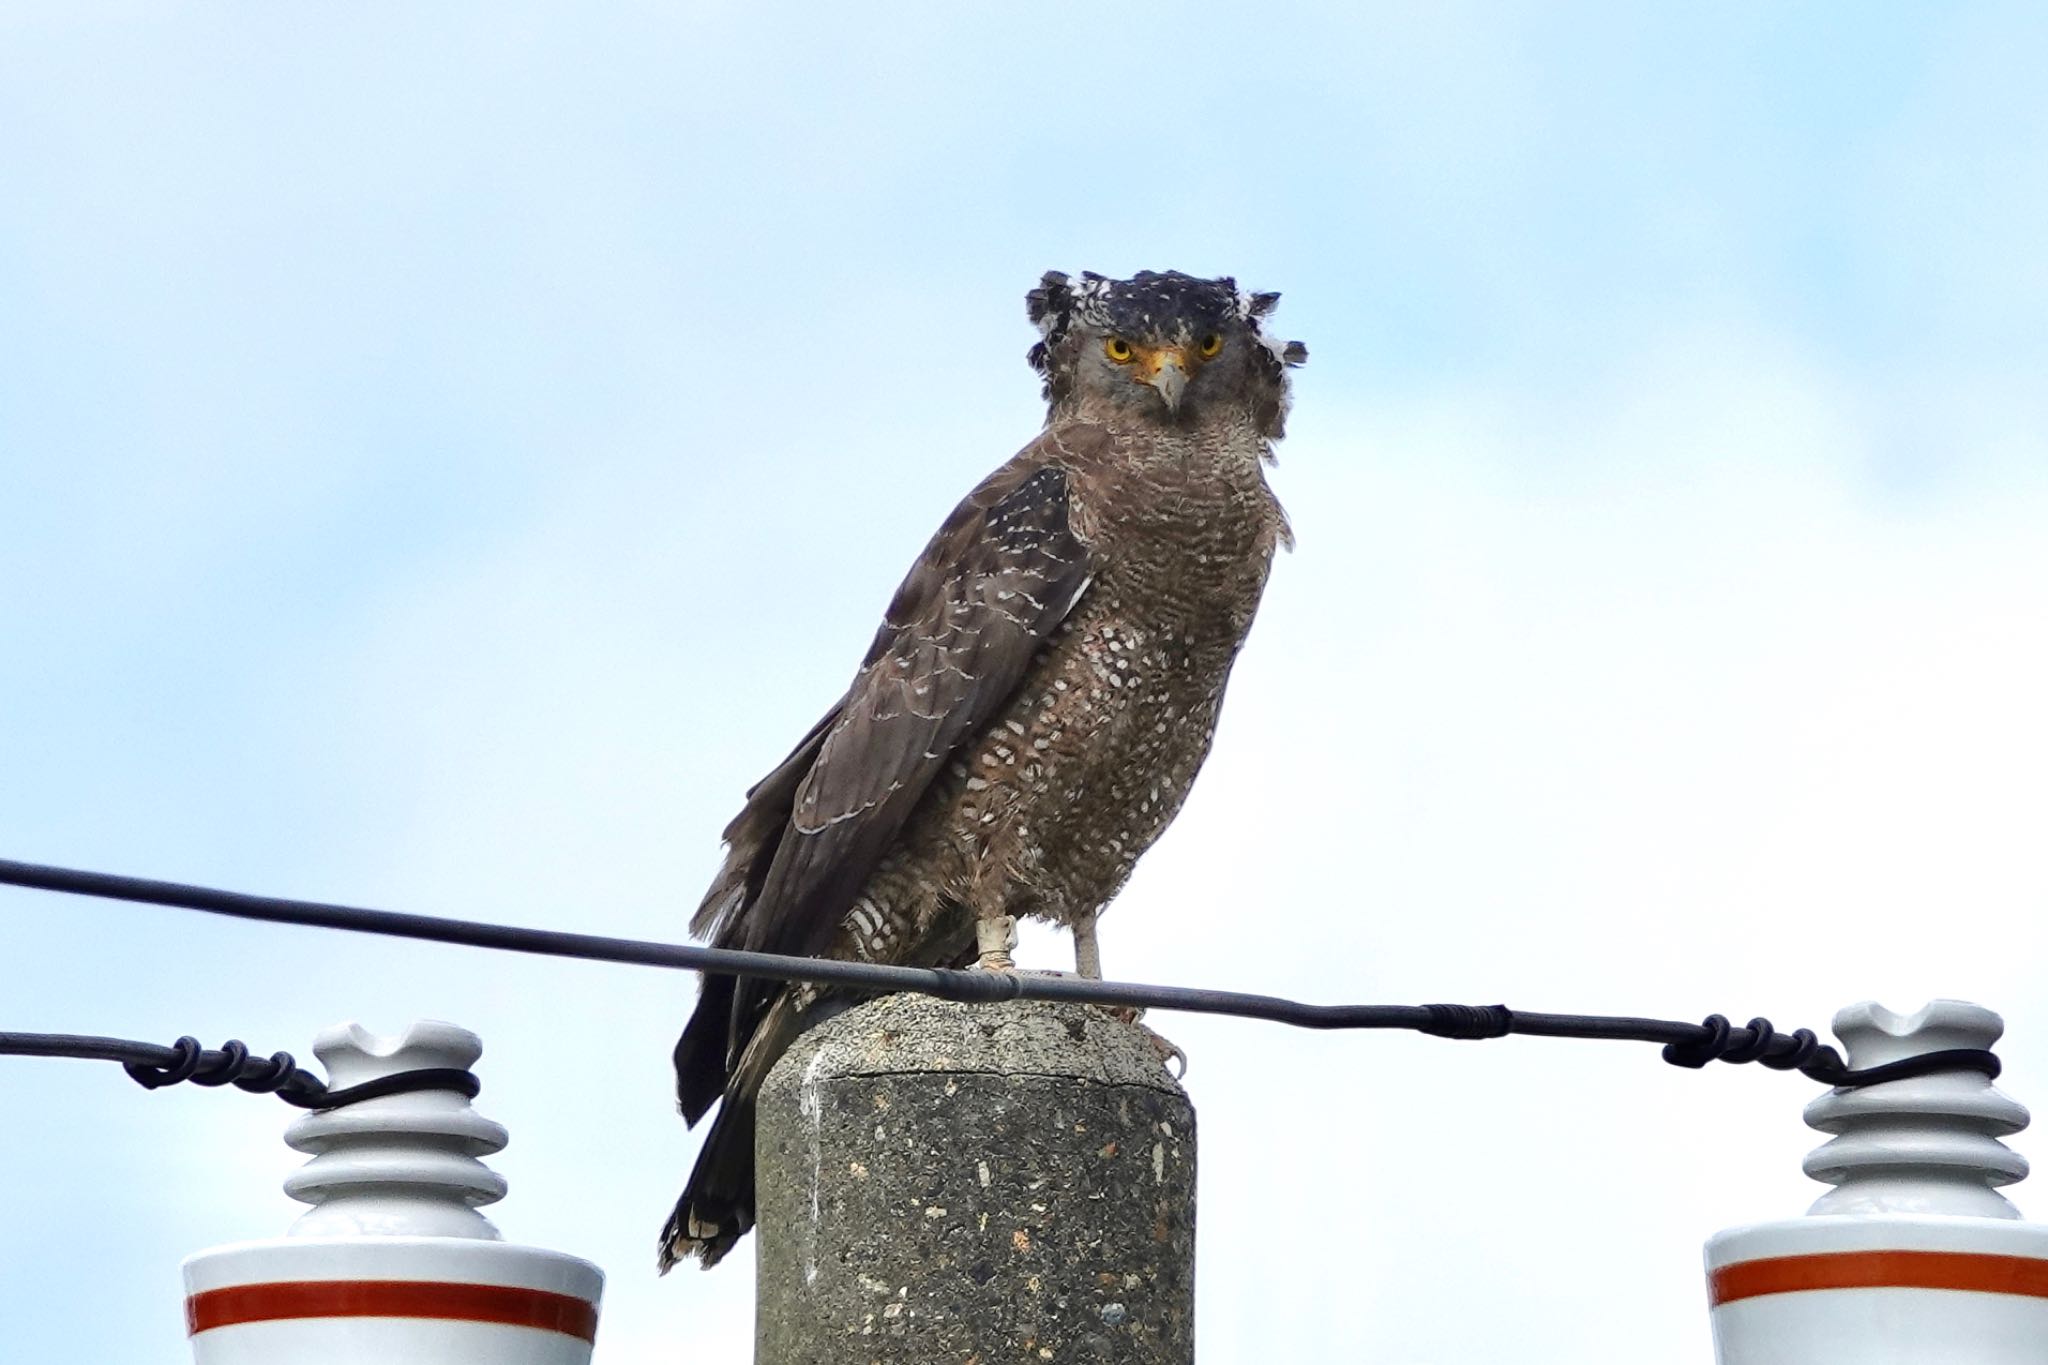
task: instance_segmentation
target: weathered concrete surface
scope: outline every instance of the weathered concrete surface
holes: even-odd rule
[[[1145,1030],[1090,1007],[1024,1002],[968,1006],[905,994],[871,1002],[813,1030],[789,1051],[765,1084],[759,1108],[757,1365],[990,1365],[1040,1361],[1187,1365],[1193,1358],[1194,1115]]]

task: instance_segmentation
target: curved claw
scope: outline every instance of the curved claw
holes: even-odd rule
[[[1162,1065],[1176,1081],[1183,1079],[1187,1073],[1188,1061],[1185,1051],[1169,1040],[1157,1034],[1151,1034],[1155,1050],[1159,1052]]]
[[[1147,1040],[1160,1057],[1162,1066],[1168,1070],[1177,1082],[1187,1075],[1188,1059],[1184,1050],[1170,1040],[1147,1028],[1145,1032]],[[1133,1007],[1105,1007],[1105,1012],[1127,1024],[1139,1027],[1145,1013],[1144,1009]]]

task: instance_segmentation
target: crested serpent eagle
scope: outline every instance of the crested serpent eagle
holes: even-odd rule
[[[1278,294],[1241,292],[1233,281],[1145,271],[1128,280],[1049,273],[1026,298],[1041,339],[1029,352],[1049,405],[1044,431],[976,487],[945,521],[905,578],[848,689],[747,799],[723,834],[729,852],[690,927],[717,947],[926,966],[1008,968],[1014,916],[1036,915],[1071,927],[1080,971],[1100,976],[1094,920],[1178,811],[1208,751],[1231,667],[1255,615],[1276,547],[1290,543],[1287,522],[1263,475],[1288,410],[1288,371],[1307,351],[1265,331]],[[659,1248],[663,1269],[686,1256],[714,1265],[754,1223],[753,1106],[767,1071],[819,1009],[818,989],[709,975],[674,1054],[680,1110],[692,1125],[723,1100]]]

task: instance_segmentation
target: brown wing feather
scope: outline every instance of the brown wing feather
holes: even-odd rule
[[[900,587],[850,689],[785,760],[749,792],[747,803],[726,829],[729,854],[691,924],[720,947],[813,954],[827,949],[841,922],[922,795],[960,747],[980,733],[1014,693],[1036,651],[1071,609],[1089,579],[1089,552],[1071,524],[1068,469],[1050,459],[1056,442],[1043,436],[979,485],[946,519]],[[775,988],[708,978],[699,1006],[676,1050],[679,1098],[692,1119],[709,1107]],[[1084,456],[1114,438],[1097,428],[1063,428],[1055,446],[1062,457]]]
[[[1011,699],[1036,651],[1071,609],[1089,579],[1089,555],[1069,524],[1067,474],[1056,466],[1010,466],[982,486],[949,519],[895,597],[861,671],[795,795],[788,829],[750,914],[750,945],[769,951],[815,952],[824,948],[918,800],[965,740],[977,737]]]
[[[759,892],[784,831],[795,792],[813,765],[826,736],[842,714],[843,702],[830,709],[776,768],[747,791],[746,803],[721,834],[730,852],[689,924],[691,934],[722,944],[726,941],[729,925]]]

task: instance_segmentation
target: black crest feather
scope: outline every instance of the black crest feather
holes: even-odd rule
[[[1039,285],[1026,294],[1028,318],[1034,324],[1043,327],[1050,316],[1067,310],[1071,300],[1068,275],[1058,271],[1049,271],[1044,274]]]
[[[1047,392],[1049,397],[1051,366],[1050,347],[1057,344],[1066,331],[1073,304],[1073,295],[1067,274],[1057,271],[1047,271],[1037,287],[1026,293],[1027,317],[1041,331],[1041,340],[1027,351],[1028,362],[1047,382]]]

